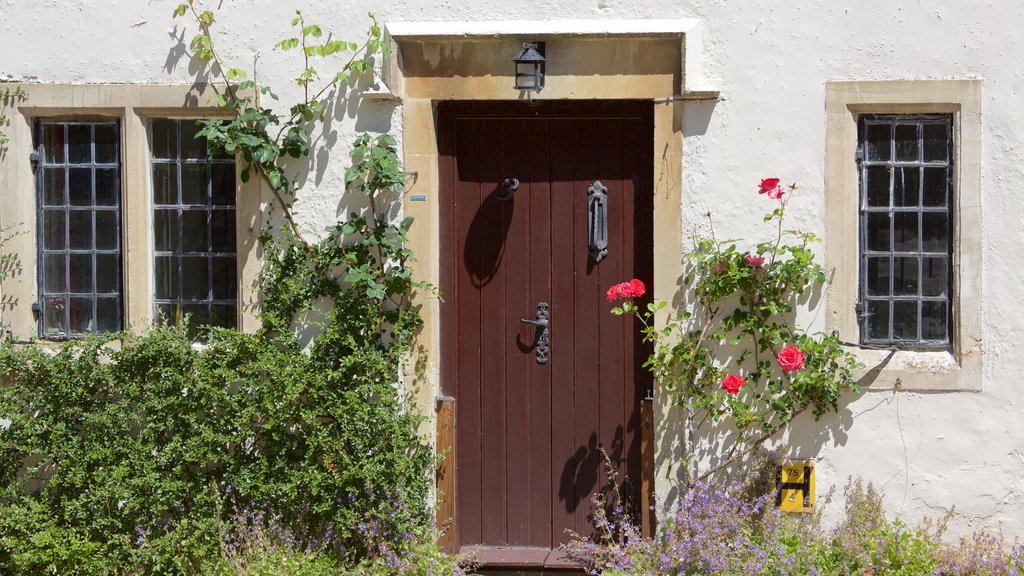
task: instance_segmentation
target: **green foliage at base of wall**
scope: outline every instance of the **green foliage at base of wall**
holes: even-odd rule
[[[140,336],[112,342],[93,340],[70,343],[54,356],[39,348],[0,347],[0,365],[9,379],[0,396],[0,412],[11,418],[0,452],[0,572],[79,574],[188,574],[201,572],[207,559],[221,555],[223,537],[240,518],[260,517],[265,523],[288,526],[298,549],[318,550],[353,560],[377,553],[378,543],[428,531],[426,503],[432,454],[416,433],[417,418],[407,411],[395,386],[395,365],[366,345],[330,365],[324,345],[318,354],[305,354],[293,337],[220,332],[201,350],[181,331],[157,327]]]

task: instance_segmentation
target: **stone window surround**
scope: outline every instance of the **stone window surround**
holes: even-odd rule
[[[943,351],[882,350],[858,346],[848,347],[866,367],[860,374],[872,389],[902,389],[926,391],[982,390],[982,317],[981,122],[982,80],[953,80],[831,81],[825,85],[826,142],[825,151],[826,263],[833,275],[827,301],[826,329],[837,331],[841,340],[851,343],[860,341],[855,305],[857,301],[859,272],[858,211],[859,182],[856,159],[858,117],[864,114],[951,114],[953,118],[953,316],[951,328],[952,349]]]
[[[118,119],[121,123],[122,219],[122,252],[124,327],[138,331],[151,323],[153,314],[153,228],[149,133],[149,121],[153,118],[190,118],[226,116],[226,111],[217,107],[214,92],[201,85],[77,84],[28,83],[3,85],[13,90],[20,86],[27,96],[6,109],[12,123],[6,130],[10,140],[0,160],[0,227],[19,234],[4,246],[5,251],[19,255],[23,270],[20,276],[5,282],[4,295],[13,303],[3,311],[14,338],[33,339],[38,336],[38,324],[31,305],[38,300],[36,244],[36,181],[31,159],[35,121],[42,118],[79,119]],[[238,178],[236,227],[240,330],[253,331],[258,327],[258,317],[252,304],[255,299],[254,285],[259,271],[258,239],[262,222],[260,209],[265,190],[257,178],[243,185]]]

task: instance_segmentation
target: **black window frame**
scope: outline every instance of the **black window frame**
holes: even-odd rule
[[[955,123],[953,114],[865,114],[858,117],[857,165],[858,169],[858,264],[859,274],[857,308],[860,332],[860,344],[867,347],[878,346],[912,350],[952,350],[955,331],[954,320],[955,287],[953,260],[953,243],[956,236],[955,189],[954,185],[955,155]],[[939,213],[946,215],[946,234],[945,251],[924,249],[924,214]],[[896,200],[895,174],[897,169],[918,169],[917,198],[914,206],[900,206]],[[945,333],[943,338],[924,338],[922,306],[926,303],[945,303]],[[916,338],[897,338],[894,307],[895,302],[915,302],[917,307]],[[917,259],[916,294],[897,294],[894,278],[897,259]],[[924,295],[924,261],[945,257],[945,282],[941,295]],[[896,249],[896,218],[897,214],[917,214],[916,250]],[[946,126],[945,161],[925,159],[925,128],[928,124]],[[872,250],[868,243],[869,214],[889,214],[888,250]],[[917,126],[917,161],[897,159],[896,125],[903,126]],[[926,186],[925,169],[945,169],[944,206],[928,206],[925,200]],[[868,170],[876,167],[887,167],[890,178],[887,188],[888,204],[883,206],[871,203]],[[868,150],[868,126],[890,126],[888,159],[874,159]],[[870,294],[869,258],[883,259],[888,256],[888,287],[885,294]],[[871,305],[877,302],[887,302],[888,324],[885,337],[872,337],[869,322],[878,310]]]
[[[158,117],[149,119],[148,126],[150,146],[148,163],[152,184],[150,209],[153,222],[153,275],[152,310],[154,322],[169,322],[173,325],[178,325],[191,308],[205,307],[206,322],[197,323],[193,317],[190,330],[193,336],[202,339],[205,333],[201,326],[238,328],[240,324],[237,221],[237,198],[234,187],[235,181],[236,159],[231,154],[210,158],[205,139],[199,145],[202,152],[191,156],[183,155],[183,125],[193,125],[201,119],[176,117],[170,118]],[[205,298],[185,297],[185,282],[182,271],[184,258],[205,258],[207,269],[207,293]],[[182,246],[184,235],[184,216],[186,212],[195,213],[202,211],[206,213],[205,250],[185,250]],[[205,167],[206,196],[203,202],[184,202],[182,188],[182,175],[185,167]],[[214,293],[216,259],[231,259],[234,289],[233,298],[217,298]],[[212,218],[215,211],[229,211],[234,234],[230,239],[231,250],[216,250]],[[214,204],[213,173],[214,166],[230,166],[232,190],[229,204]],[[157,232],[158,211],[176,211],[174,238],[178,245],[171,249],[161,249]],[[174,166],[176,201],[172,203],[158,199],[156,171],[158,166]],[[158,279],[160,261],[167,258],[176,263],[177,298],[161,295]],[[156,125],[165,122],[175,126],[175,148],[173,157],[157,155]],[[214,324],[214,308],[230,306],[233,311],[230,324]],[[160,311],[174,306],[173,319]]]
[[[122,230],[124,191],[123,183],[122,124],[118,118],[55,118],[37,118],[34,123],[35,147],[33,158],[36,189],[37,300],[33,308],[36,313],[38,337],[46,340],[61,341],[81,338],[89,334],[115,333],[124,329],[125,318],[124,279],[124,260]],[[91,222],[91,249],[71,248],[70,212],[89,212]],[[94,331],[71,331],[71,297],[91,298]],[[69,258],[74,255],[90,255],[91,275],[91,291],[73,291]],[[69,126],[90,126],[89,162],[71,162]],[[59,206],[64,213],[63,249],[46,248],[45,214]],[[90,171],[90,201],[88,205],[70,203],[70,173],[71,169]],[[116,255],[115,290],[108,292],[98,292],[96,255]],[[65,254],[64,290],[51,292],[46,290],[46,256],[54,254]],[[96,249],[96,212],[114,212],[114,249]],[[113,205],[98,205],[96,201],[96,169],[113,171],[115,196]],[[95,126],[114,126],[112,162],[97,162]],[[47,306],[49,298],[59,297],[63,298],[64,332],[46,333]],[[63,167],[62,204],[49,204],[46,199],[46,170]],[[46,150],[45,131],[48,126],[61,126],[64,131],[61,162],[51,162]],[[99,330],[98,300],[116,300],[115,324],[111,329]]]

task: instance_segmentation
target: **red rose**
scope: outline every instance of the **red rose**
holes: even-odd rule
[[[721,388],[731,395],[738,394],[739,390],[746,384],[745,380],[740,376],[730,373],[721,380]]]
[[[764,194],[775,189],[779,187],[780,180],[777,178],[768,178],[762,180],[759,186],[758,194]]]
[[[612,286],[608,289],[606,294],[606,298],[608,302],[613,302],[619,298],[619,285],[617,284]]]
[[[645,286],[641,280],[633,278],[628,284],[631,288],[632,294],[630,294],[634,297],[640,297],[644,295],[646,291]]]
[[[744,258],[744,260],[749,266],[754,267],[759,267],[763,266],[765,259],[762,255],[757,255],[747,254]]]
[[[606,298],[610,303],[620,298],[630,298],[639,297],[646,293],[646,289],[642,281],[638,279],[632,279],[632,280],[613,285],[606,291]]]
[[[788,373],[794,372],[799,370],[803,367],[804,361],[804,354],[796,346],[786,346],[777,354],[777,361],[781,369]]]

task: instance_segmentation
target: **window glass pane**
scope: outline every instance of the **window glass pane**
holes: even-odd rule
[[[922,303],[921,336],[923,340],[947,340],[947,334],[948,303],[945,301],[927,301]]]
[[[69,316],[70,331],[78,333],[91,332],[96,331],[92,297],[70,297]]]
[[[155,296],[159,299],[175,299],[179,297],[179,257],[171,256],[156,256],[154,264]]]
[[[98,250],[116,250],[118,247],[118,233],[117,212],[110,210],[99,210],[95,212],[95,248]]]
[[[186,159],[206,159],[207,157],[205,142],[205,138],[197,138],[196,135],[200,129],[195,120],[184,120],[179,123],[180,127],[180,138],[181,158]]]
[[[915,299],[910,301],[893,301],[893,338],[897,340],[918,340],[918,303]]]
[[[89,293],[94,291],[93,277],[92,254],[68,254],[70,282],[70,292],[77,293]]]
[[[65,170],[62,166],[55,168],[46,168],[45,170],[43,197],[45,205],[52,205],[57,206],[65,204]]]
[[[933,212],[929,212],[922,215],[922,229],[923,233],[922,242],[922,251],[929,252],[940,252],[944,253],[948,251],[949,246],[948,237],[949,239],[948,218],[947,213],[941,212],[937,213]]]
[[[869,250],[876,251],[890,251],[890,215],[887,213],[869,213],[867,216],[867,245]]]
[[[218,163],[211,166],[211,203],[215,205],[235,205],[235,188],[236,184],[235,167],[235,163]]]
[[[894,257],[893,288],[895,295],[917,295],[919,282],[918,275],[918,258],[914,257]]]
[[[889,340],[889,301],[868,301],[866,309],[867,316],[866,319],[868,338],[874,340]]]
[[[923,205],[927,207],[938,207],[945,206],[948,186],[947,175],[947,168],[924,168],[923,185]]]
[[[120,307],[118,298],[105,298],[101,297],[96,299],[96,326],[98,332],[112,332],[120,330]]]
[[[867,180],[867,205],[874,207],[885,207],[890,205],[890,169],[886,166],[868,166],[865,171],[865,176]]]
[[[207,221],[209,211],[201,209],[193,210],[184,209],[181,214],[182,218],[181,249],[185,252],[203,252],[207,251],[209,247]]]
[[[920,193],[920,169],[916,167],[895,167],[894,172],[893,185],[894,189],[893,196],[893,205],[903,207],[918,206]]]
[[[883,257],[868,257],[867,286],[867,291],[868,295],[885,296],[889,295],[890,285],[890,259],[887,255]]]
[[[891,148],[892,128],[890,124],[866,124],[866,156],[868,160],[891,160]]]
[[[212,262],[213,279],[212,288],[212,298],[219,300],[234,300],[237,296],[237,281],[236,262],[234,257],[213,257]]]
[[[65,126],[62,124],[43,124],[43,137],[44,159],[45,163],[58,164],[65,163]]]
[[[206,204],[209,196],[207,189],[209,178],[207,166],[204,164],[185,164],[181,166],[181,203],[185,205],[192,204]]]
[[[112,206],[117,205],[118,201],[119,192],[117,184],[117,169],[95,169],[95,204],[101,206]]]
[[[91,250],[93,247],[93,232],[92,211],[86,210],[70,210],[68,216],[69,222],[68,226],[69,244],[69,248],[73,250]]]
[[[915,162],[920,160],[918,125],[914,124],[898,124],[895,128],[894,132],[896,156],[895,161],[910,161]]]
[[[947,259],[943,257],[936,258],[922,258],[922,295],[929,297],[945,296],[948,284],[948,268]]]
[[[65,239],[65,232],[66,228],[65,213],[63,210],[45,210],[43,218],[44,236],[44,248],[51,250],[62,250],[66,248]]]
[[[68,161],[71,163],[90,163],[92,159],[91,154],[91,126],[86,124],[73,124],[67,126],[68,136]]]
[[[944,124],[925,124],[923,128],[924,148],[924,161],[946,161],[949,146],[948,125]]]
[[[208,333],[208,327],[210,324],[208,305],[204,304],[185,304],[181,306],[181,322],[188,318],[189,326],[188,334],[193,338],[198,338],[205,337]]]
[[[154,119],[151,124],[152,136],[152,153],[155,158],[175,158],[177,153],[177,126],[175,121],[166,119]]]
[[[51,335],[63,333],[67,333],[66,318],[65,320],[66,306],[65,298],[60,297],[44,297],[43,328],[44,334]]]
[[[44,291],[48,293],[63,292],[67,291],[66,270],[66,256],[63,254],[48,254],[44,256]]]
[[[894,214],[894,240],[893,247],[894,251],[915,251],[919,250],[918,241],[919,232],[918,227],[919,214],[916,212],[901,212]]]
[[[165,252],[178,250],[178,221],[177,217],[178,211],[175,209],[158,209],[154,211],[154,230],[155,250]]]
[[[237,315],[236,306],[232,304],[213,304],[211,307],[211,325],[226,328],[237,328]]]
[[[102,124],[94,126],[95,163],[117,163],[117,138],[116,127],[112,124]]]
[[[236,235],[235,214],[235,210],[212,210],[210,214],[211,222],[211,250],[219,252],[234,252],[236,248]]]
[[[69,204],[73,206],[90,206],[92,203],[92,170],[87,168],[71,168],[69,171]]]
[[[95,254],[96,276],[96,282],[95,293],[116,293],[119,291],[120,279],[119,257],[115,254]]]
[[[154,204],[159,205],[175,205],[178,203],[177,184],[177,165],[170,163],[153,164],[153,180]]]
[[[183,256],[181,259],[182,299],[193,300],[210,299],[210,282],[208,264],[208,259],[203,256]]]

